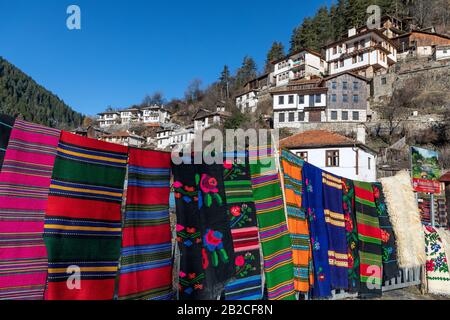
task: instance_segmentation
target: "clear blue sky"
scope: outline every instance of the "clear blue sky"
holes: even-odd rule
[[[319,6],[331,4],[332,0],[280,0],[276,1],[254,0],[179,0],[167,1],[137,0],[71,0],[0,0],[0,55],[21,69],[39,83],[57,95],[77,111],[91,115],[101,111],[108,105],[119,108],[126,107],[134,103],[140,103],[145,94],[160,90],[167,98],[182,97],[189,81],[197,77],[203,81],[204,86],[216,80],[225,64],[229,65],[233,72],[239,67],[245,54],[254,57],[260,68],[264,65],[265,56],[273,41],[282,41],[288,50],[291,31],[307,16],[313,15]],[[69,31],[66,27],[66,9],[71,3],[81,6],[82,31]]]

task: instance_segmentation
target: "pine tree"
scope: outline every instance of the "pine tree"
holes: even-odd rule
[[[219,83],[222,94],[222,97],[225,97],[225,99],[229,99],[230,95],[229,96],[230,90],[230,82],[231,78],[229,69],[227,65],[225,65],[219,79]]]
[[[280,42],[273,42],[273,43],[271,48],[267,54],[265,69],[265,72],[270,72],[272,68],[272,62],[280,59],[284,57],[285,55],[284,49],[284,45]]]
[[[256,63],[253,58],[249,56],[245,56],[243,60],[242,66],[238,70],[236,76],[236,82],[235,84],[237,88],[241,88],[245,83],[255,78],[257,74],[257,67]]]

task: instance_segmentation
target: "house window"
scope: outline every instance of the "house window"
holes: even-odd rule
[[[357,63],[357,58],[355,55],[352,59],[352,63],[355,64]]]
[[[339,150],[329,150],[327,151],[326,152],[326,167],[339,167]]]
[[[341,68],[344,67],[344,60],[340,60],[340,66]]]
[[[362,54],[360,55],[359,56],[359,62],[365,61],[364,60],[364,55]]]
[[[294,122],[295,120],[295,114],[294,112],[290,112],[288,115],[288,121],[290,122]]]
[[[348,83],[349,82],[345,81],[343,83],[343,90],[347,90],[348,88]]]
[[[337,120],[337,111],[331,111],[331,120]]]
[[[371,170],[371,159],[369,156],[368,161],[368,169]]]
[[[284,105],[284,96],[279,96],[278,101],[279,99],[279,105]]]
[[[384,76],[381,80],[381,84],[384,85],[388,84],[387,83],[387,78],[385,77]]]
[[[337,100],[337,95],[336,94],[332,94],[331,96],[331,100],[332,102],[336,102]]]
[[[357,82],[353,82],[353,90],[358,90],[359,88],[359,83]]]
[[[321,95],[315,95],[315,103],[321,103]]]
[[[306,162],[308,161],[308,152],[297,152],[297,156],[299,157]]]
[[[359,119],[359,112],[355,111],[354,110],[352,117],[353,115],[353,120],[356,121],[360,120]]]
[[[285,114],[283,113],[279,113],[279,120],[280,124],[281,122],[285,122]]]
[[[359,101],[359,96],[357,95],[353,95],[353,101],[354,103],[358,103]]]
[[[338,82],[334,81],[332,83],[332,89],[337,89],[337,83]]]
[[[337,47],[333,47],[333,53],[334,55],[337,54]]]
[[[343,101],[344,103],[348,102],[348,95],[347,94],[343,94]]]
[[[294,104],[294,95],[289,95],[288,98],[288,104]]]
[[[348,111],[342,111],[342,120],[344,121],[348,120]]]
[[[305,113],[303,112],[299,112],[298,115],[298,121],[304,121],[305,119]]]
[[[334,65],[334,69],[338,69],[338,62],[335,62]]]
[[[299,98],[299,102],[300,104],[304,104],[304,95],[300,95]]]

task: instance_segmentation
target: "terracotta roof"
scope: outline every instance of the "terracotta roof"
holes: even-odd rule
[[[307,48],[301,48],[279,59],[275,60],[272,61],[271,64],[276,64],[282,61],[287,60],[291,57],[300,53],[305,52],[315,55],[322,59],[323,59],[321,53],[315,51]]]
[[[392,38],[393,40],[397,40],[397,39],[411,36],[414,33],[418,33],[433,36],[442,37],[440,38],[450,39],[450,36],[443,34],[439,33],[435,33],[418,30],[413,30],[405,34]]]
[[[376,29],[371,29],[358,33],[350,37],[339,39],[341,40],[335,41],[334,41],[324,46],[323,48],[327,49],[336,45],[337,44],[347,42],[354,39],[367,34],[374,33],[388,42],[396,48],[397,48],[397,44],[391,39],[390,39],[382,33]]]
[[[280,141],[280,147],[289,149],[300,148],[308,148],[331,147],[345,147],[357,145],[359,146],[363,145],[361,143],[354,140],[338,134],[333,132],[322,130],[311,130],[313,131],[308,131],[291,136]]]
[[[334,78],[338,77],[342,75],[347,74],[360,79],[366,82],[370,82],[371,80],[365,77],[359,75],[355,73],[349,71],[345,71],[343,72],[337,73],[333,75],[329,76],[325,78],[324,77],[324,81],[327,81]]]
[[[444,175],[440,177],[439,181],[444,182],[450,182],[450,171],[448,171],[448,172],[444,174]]]
[[[105,138],[126,138],[131,137],[139,139],[143,139],[142,137],[135,135],[128,133],[130,132],[124,131],[119,131],[112,134],[103,135],[102,137]]]

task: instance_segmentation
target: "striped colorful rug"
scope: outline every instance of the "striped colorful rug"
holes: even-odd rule
[[[295,300],[296,296],[295,291],[291,242],[285,216],[283,199],[279,176],[271,146],[268,145],[250,149],[250,167],[253,191],[256,207],[260,239],[264,258],[265,279],[269,300]]]
[[[6,151],[10,137],[11,132],[14,124],[15,119],[6,115],[0,114],[0,169],[1,169]]]
[[[342,202],[343,197],[342,184],[342,179],[330,173],[322,172],[323,193],[324,201],[324,210],[327,227],[329,243],[329,249],[328,253],[330,269],[331,285],[333,289],[348,289],[348,256],[345,223],[345,219]]]
[[[108,300],[113,299],[121,245],[121,207],[128,154],[128,148],[78,136],[63,131],[61,136],[51,182],[48,206],[46,213],[44,237],[48,252],[49,265],[48,272],[48,286],[46,292],[46,299],[53,300]]]
[[[355,208],[355,194],[353,180],[342,178],[343,194],[343,206],[346,229],[346,234],[348,250],[347,249],[348,255],[348,291],[352,293],[356,293],[359,291],[360,283],[360,263],[359,259],[358,236]]]
[[[120,300],[167,300],[173,298],[172,277],[172,249],[169,210],[170,177],[171,157],[169,153],[130,149],[129,154],[127,197],[123,231],[118,296]]]
[[[0,300],[43,300],[44,291],[47,274],[47,253],[43,238],[45,212],[53,165],[55,160],[60,131],[22,121],[17,120],[12,131],[2,170],[0,176]]]
[[[305,162],[303,168],[303,189],[302,206],[306,211],[309,224],[312,250],[314,265],[314,274],[315,278],[312,293],[314,298],[325,298],[331,296],[331,279],[328,252],[328,234],[323,205],[323,193],[322,170],[310,164]]]
[[[382,295],[382,238],[375,201],[372,184],[364,182],[360,182],[354,181],[355,193],[355,206],[358,232],[359,244],[360,268],[360,279],[361,283],[360,290],[360,295],[365,298]]]
[[[379,220],[382,238],[382,251],[383,273],[383,277],[384,281],[389,281],[399,276],[400,274],[400,270],[398,266],[397,257],[396,237],[395,236],[388,212],[384,194],[382,184],[380,183],[374,183],[373,186],[374,196]]]
[[[313,264],[308,223],[302,205],[302,194],[303,190],[302,179],[302,174],[303,160],[286,150],[282,150],[281,157],[281,163],[283,171],[283,182],[288,218],[288,224],[292,245],[294,269],[294,283],[296,291],[304,293],[308,293],[314,282]]]
[[[225,300],[258,300],[262,299],[263,293],[261,267],[260,247],[258,233],[255,203],[254,202],[250,176],[248,158],[245,153],[236,155],[243,158],[235,157],[234,154],[227,154],[227,160],[224,161],[224,182],[227,207],[227,212],[233,240],[235,259],[235,280],[228,283],[225,288]]]

